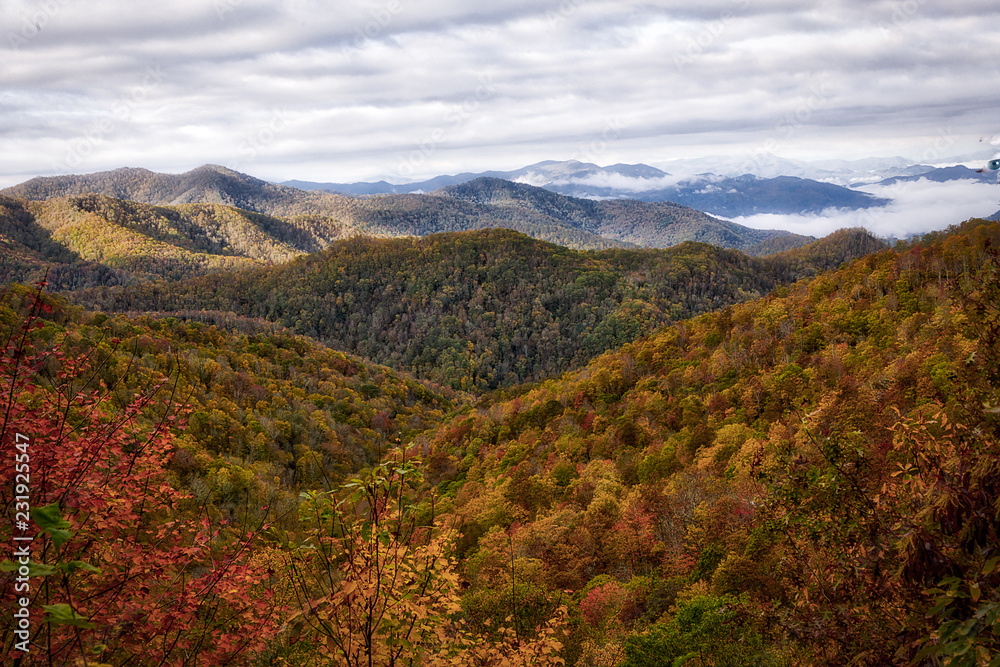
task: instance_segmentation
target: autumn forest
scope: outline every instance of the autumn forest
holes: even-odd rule
[[[237,196],[187,197],[146,175],[122,171],[106,189],[52,184],[0,195],[0,530],[3,664],[114,666],[580,666],[1000,665],[1000,223],[977,219],[892,245],[859,228],[821,238],[751,234],[682,206],[587,202],[490,179],[447,193],[377,198],[291,193],[291,189],[243,182]]]

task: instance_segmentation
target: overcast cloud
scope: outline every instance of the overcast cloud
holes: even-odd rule
[[[941,183],[920,179],[914,182],[901,182],[888,186],[865,186],[857,189],[893,200],[888,206],[861,210],[843,211],[826,211],[821,215],[790,215],[768,214],[734,218],[733,222],[760,229],[785,229],[798,233],[820,237],[842,228],[865,227],[879,236],[900,238],[942,229],[975,217],[984,217],[1000,209],[1000,189],[997,185],[968,180]]]
[[[453,0],[379,0],[329,3],[316,0],[167,0],[133,3],[98,0],[0,0],[0,187],[38,175],[93,172],[127,165],[178,173],[206,163],[223,164],[268,180],[354,181],[384,179],[400,182],[447,173],[517,168],[545,159],[579,159],[602,164],[643,162],[657,167],[672,159],[722,154],[755,163],[770,154],[797,159],[855,158],[898,154],[918,161],[991,150],[978,140],[997,134],[1000,81],[1000,5],[994,0],[836,0],[808,3],[786,0],[706,0],[699,2],[604,0],[518,0],[470,3]]]

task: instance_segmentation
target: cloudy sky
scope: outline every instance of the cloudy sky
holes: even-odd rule
[[[373,0],[362,2],[320,2],[316,0],[160,0],[152,3],[97,0],[0,0],[0,187],[38,175],[93,172],[127,165],[178,173],[206,163],[223,164],[268,180],[354,181],[384,179],[399,183],[444,173],[518,168],[543,159],[578,159],[602,164],[643,162],[659,167],[674,159],[716,155],[751,159],[768,153],[799,160],[899,155],[924,162],[995,150],[979,140],[1000,132],[1000,4],[995,0],[703,0],[697,2],[666,0]]]

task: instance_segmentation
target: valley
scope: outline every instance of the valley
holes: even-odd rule
[[[1000,667],[1000,67],[1000,5],[996,1],[648,2],[593,0],[414,2],[8,0],[0,12],[0,544],[0,664],[12,667]]]
[[[893,246],[859,228],[816,239],[744,228],[674,203],[580,199],[486,175],[430,194],[345,196],[275,185],[210,166],[177,177],[138,170],[30,181],[0,195],[0,320],[4,442],[18,432],[31,440],[34,506],[54,508],[36,518],[35,582],[49,580],[48,656],[61,665],[86,652],[106,664],[353,664],[345,655],[387,664],[472,664],[661,665],[909,664],[993,646],[995,621],[998,449],[1000,225],[976,219]],[[0,477],[14,479],[14,458],[0,461]],[[5,507],[15,503],[9,484],[0,491]]]

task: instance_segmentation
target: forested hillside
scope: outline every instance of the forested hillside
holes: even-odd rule
[[[1000,534],[1000,393],[1000,226],[973,220],[951,234],[939,234],[912,248],[871,255],[850,266],[752,301],[671,325],[649,338],[600,357],[583,370],[542,384],[501,403],[483,401],[418,439],[429,482],[444,490],[461,529],[456,548],[471,586],[462,599],[469,618],[493,622],[511,585],[518,590],[517,612],[526,624],[535,623],[558,590],[574,590],[570,629],[563,653],[569,664],[645,666],[689,663],[709,665],[850,664],[991,664],[1000,658]]]
[[[285,209],[312,199],[300,190],[271,184],[217,165],[205,165],[184,174],[162,174],[139,168],[123,168],[91,174],[38,177],[4,190],[3,194],[35,201],[39,201],[63,197],[69,195],[101,194],[112,198],[150,204],[172,205],[194,203],[214,203],[264,213],[277,209]]]
[[[883,247],[883,243],[864,231],[844,232],[797,251],[768,258],[751,258],[739,252],[691,242],[668,250],[573,251],[502,229],[410,239],[353,238],[287,264],[233,275],[216,274],[170,284],[155,283],[123,289],[92,290],[78,297],[92,308],[117,312],[205,310],[224,311],[276,322],[335,347],[463,390],[482,390],[542,379],[584,364],[595,355],[650,333],[664,323],[761,296],[776,287]]]
[[[325,218],[303,216],[281,219],[217,204],[190,204],[171,206],[155,206],[98,195],[77,195],[36,202],[0,196],[0,239],[4,246],[0,280],[28,282],[39,280],[46,274],[53,289],[75,289],[97,285],[133,284],[153,279],[179,279],[211,272],[234,271],[286,261],[297,256],[322,249],[332,241],[350,236],[356,231]]]
[[[190,313],[187,318],[109,317],[103,313],[88,313],[57,299],[48,299],[47,325],[36,335],[61,342],[60,355],[86,354],[96,371],[93,380],[116,390],[109,402],[119,408],[127,404],[128,398],[159,376],[171,378],[170,392],[153,402],[165,411],[167,399],[188,405],[187,428],[179,438],[174,467],[184,485],[221,506],[242,498],[249,490],[276,505],[290,501],[296,488],[338,479],[377,462],[397,438],[410,438],[435,423],[457,398],[454,392],[334,350],[267,322],[212,313]],[[10,287],[3,292],[2,312],[8,333],[17,323],[17,316],[33,298],[25,287]]]
[[[1000,225],[973,220],[959,228],[864,257],[844,267],[662,328],[555,379],[476,396],[458,394],[324,347],[260,319],[205,311],[194,320],[113,316],[81,310],[37,288],[7,286],[0,309],[0,389],[5,450],[25,454],[32,472],[31,633],[44,664],[304,665],[409,664],[644,666],[665,665],[988,665],[1000,656],[1000,511]],[[463,266],[475,267],[486,240],[519,249],[521,275],[555,276],[581,258],[507,232],[406,242],[412,266],[456,240]],[[582,255],[600,275],[612,258],[631,270],[646,269],[647,253],[620,251]],[[15,561],[3,564],[3,609],[15,608]],[[830,250],[813,246],[784,262],[837,262]],[[0,628],[8,658],[17,639],[11,621]],[[5,510],[13,517],[15,485],[0,487]],[[14,480],[15,457],[0,460],[0,479]],[[844,233],[830,243],[864,246],[857,234]],[[701,262],[708,247],[692,246]]]
[[[391,237],[496,228],[514,229],[531,237],[577,249],[601,249],[635,245],[661,248],[693,239],[753,252],[759,243],[781,237],[800,246],[814,239],[776,230],[757,230],[726,222],[678,204],[633,202],[596,202],[568,197],[536,187],[487,178],[428,194],[408,194],[353,197],[275,185],[223,167],[207,165],[181,175],[157,174],[141,169],[122,169],[94,174],[36,178],[2,191],[6,195],[33,201],[96,193],[113,198],[158,205],[175,205],[199,202],[225,205],[278,218],[302,228],[295,220],[308,219],[315,227],[317,249],[325,246],[330,234],[324,228]]]
[[[716,218],[683,205],[670,202],[648,202],[631,199],[616,199],[597,201],[566,196],[545,189],[485,176],[460,185],[446,187],[437,192],[454,198],[516,211],[530,211],[568,222],[591,233],[639,246],[663,248],[687,241],[698,241],[726,248],[739,249],[751,255],[768,255],[768,242],[780,242],[786,250],[806,244],[815,239],[776,230],[757,230]]]

